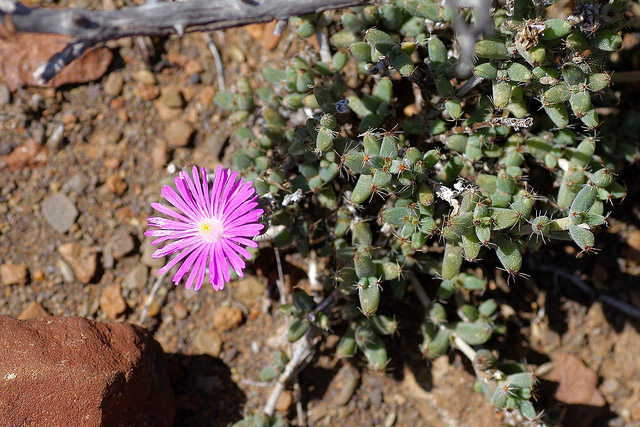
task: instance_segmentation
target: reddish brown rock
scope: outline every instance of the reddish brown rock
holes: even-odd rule
[[[233,329],[237,327],[242,323],[243,319],[243,314],[240,308],[234,307],[228,307],[222,306],[217,308],[214,314],[213,318],[213,322],[214,328],[220,331],[225,331]]]
[[[176,119],[169,123],[166,129],[165,133],[170,146],[175,147],[182,147],[187,146],[189,142],[194,131],[193,126],[183,119]]]
[[[106,287],[103,291],[100,298],[100,307],[109,319],[113,320],[126,311],[127,306],[122,294],[122,290],[121,285],[117,284],[118,285],[111,285]]]
[[[120,196],[127,190],[127,184],[119,174],[115,173],[108,176],[105,182],[105,184],[108,190],[113,193]]]
[[[18,317],[19,320],[27,320],[41,318],[45,317],[49,317],[50,315],[38,302],[32,301],[20,314]]]
[[[603,413],[605,409],[606,402],[597,387],[598,383],[598,375],[588,367],[578,358],[571,354],[563,353],[554,358],[554,368],[547,379],[559,383],[555,395],[557,400],[567,405],[567,409],[564,419],[564,425],[581,426],[590,426],[593,420]]]
[[[173,394],[166,371],[166,363],[161,347],[145,329],[125,323],[101,323],[77,317],[55,317],[24,321],[0,315],[0,415],[3,425],[92,426],[171,426],[175,415]]]
[[[96,271],[97,265],[97,255],[94,249],[80,245],[76,243],[66,243],[58,247],[59,252],[63,258],[71,267],[76,278],[84,284],[87,284],[93,277]]]
[[[2,264],[0,267],[0,276],[3,284],[6,285],[18,284],[23,285],[27,283],[28,277],[28,271],[27,266],[23,265],[9,264]]]
[[[70,38],[66,36],[48,34],[18,33],[6,38],[0,38],[0,81],[8,85],[12,91],[19,87],[27,85],[33,85],[40,86],[33,76],[35,69],[63,49]],[[65,68],[45,86],[58,87],[65,84],[89,82],[100,78],[106,71],[112,59],[113,55],[108,48],[97,48],[89,50],[78,59]]]
[[[29,139],[21,145],[17,147],[9,154],[0,157],[10,170],[15,172],[20,170],[27,166],[33,168],[42,166],[47,163],[49,152],[47,148],[37,144],[33,139]]]

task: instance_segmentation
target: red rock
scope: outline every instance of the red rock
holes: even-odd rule
[[[20,314],[18,317],[19,320],[27,320],[41,318],[45,317],[49,317],[50,315],[38,302],[32,301]]]
[[[214,314],[213,318],[213,322],[214,328],[220,331],[225,331],[233,329],[237,327],[241,324],[243,319],[243,315],[241,309],[234,307],[228,307],[222,306],[217,308]]]
[[[157,86],[139,83],[135,88],[135,92],[140,99],[146,101],[152,100],[158,98],[160,95],[160,90]]]
[[[64,36],[48,34],[18,33],[6,38],[0,38],[0,82],[7,84],[12,91],[26,85],[42,86],[33,78],[33,73],[36,68],[47,61],[55,54],[61,51],[72,38]],[[114,55],[106,48],[96,48],[89,50],[78,59],[65,68],[45,86],[50,87],[58,87],[65,84],[76,83],[84,83],[98,79],[105,73]]]
[[[33,274],[33,280],[37,281],[38,282],[43,282],[45,279],[44,271],[40,268],[37,268]]]
[[[194,131],[193,126],[184,119],[175,119],[169,123],[165,131],[166,136],[170,146],[175,147],[182,147],[186,146],[189,142]]]
[[[97,265],[97,255],[94,249],[80,245],[76,243],[66,243],[58,247],[59,252],[72,269],[77,279],[82,283],[87,284],[93,277],[96,271]]]
[[[116,426],[127,425],[171,426],[175,413],[174,398],[166,370],[166,363],[161,347],[145,329],[125,323],[101,323],[77,317],[54,317],[24,321],[0,315],[0,417],[3,425],[92,426]]]
[[[113,193],[117,195],[122,195],[127,189],[127,184],[119,174],[115,173],[108,176],[105,182],[106,187]]]
[[[279,397],[276,403],[275,408],[277,411],[287,413],[293,402],[293,396],[291,390],[284,390]]]
[[[264,49],[271,50],[275,49],[281,37],[273,34],[276,26],[276,21],[272,21],[265,24],[252,24],[245,26],[246,31],[248,32],[250,36],[259,41],[261,45]]]
[[[109,319],[113,320],[126,311],[127,305],[122,295],[122,290],[121,285],[117,284],[118,285],[108,285],[103,291],[100,297],[100,306]]]
[[[0,274],[3,284],[6,285],[18,284],[23,285],[27,283],[28,275],[28,271],[27,266],[23,265],[9,264],[2,264],[0,267]]]
[[[553,358],[554,366],[553,371],[548,375],[549,380],[559,383],[554,397],[559,401],[567,404],[567,410],[564,419],[564,425],[579,426],[590,426],[592,421],[604,412],[606,403],[598,388],[598,375],[588,367],[578,358],[572,354],[563,353]]]
[[[41,166],[47,163],[49,151],[49,149],[38,144],[33,139],[28,139],[21,146],[17,147],[9,154],[0,157],[11,171],[17,171],[22,169],[27,166],[33,168]]]

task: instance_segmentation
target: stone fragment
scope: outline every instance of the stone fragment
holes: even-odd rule
[[[47,163],[49,152],[48,148],[42,146],[32,139],[28,139],[21,145],[17,147],[10,153],[6,155],[0,156],[0,159],[6,164],[10,171],[18,171],[28,166],[33,168],[42,166]]]
[[[11,285],[15,284],[22,285],[26,284],[28,279],[28,269],[26,265],[10,264],[2,264],[0,267],[0,274],[3,285]]]
[[[33,280],[39,282],[43,282],[45,279],[45,275],[43,270],[41,269],[43,268],[37,268],[33,273]]]
[[[185,319],[188,315],[188,309],[183,303],[179,302],[178,302],[174,304],[173,308],[173,312],[177,319],[181,320]]]
[[[0,106],[4,106],[9,104],[11,101],[11,94],[9,89],[8,86],[4,85],[5,84],[0,84]]]
[[[165,265],[166,261],[166,257],[156,258],[152,258],[153,253],[157,250],[157,247],[152,246],[151,243],[154,239],[154,238],[150,236],[146,236],[144,240],[141,245],[141,249],[142,253],[141,260],[142,264],[146,265],[150,267],[161,267]]]
[[[157,86],[138,83],[135,87],[134,91],[137,97],[144,101],[149,101],[158,98],[160,94],[160,90]]]
[[[113,320],[126,311],[127,307],[126,303],[122,295],[122,289],[120,284],[108,285],[102,292],[100,299],[100,307],[109,319]]]
[[[18,317],[19,320],[27,320],[41,318],[45,317],[49,317],[51,315],[38,303],[32,300],[27,306],[20,314]]]
[[[184,68],[184,70],[187,75],[190,75],[202,73],[204,69],[203,69],[202,65],[196,60],[194,59],[190,59],[185,63]]]
[[[75,278],[73,271],[69,265],[64,261],[60,258],[57,262],[58,269],[59,269],[61,274],[64,281],[68,283],[73,282]]]
[[[266,278],[255,276],[247,276],[234,282],[234,288],[233,297],[244,304],[249,305],[255,303],[263,296],[267,286],[267,282]]]
[[[44,219],[56,230],[60,233],[65,233],[73,225],[78,214],[78,212],[74,204],[63,194],[59,193],[48,197],[41,203],[41,209]]]
[[[161,309],[160,303],[159,303],[157,299],[154,298],[149,305],[146,314],[147,318],[151,318],[155,317],[160,313]],[[146,302],[149,297],[149,295],[144,295],[143,301]]]
[[[125,256],[135,249],[135,242],[133,238],[126,228],[120,226],[116,231],[110,240],[109,243],[113,250],[113,256],[115,259],[119,259]]]
[[[241,309],[236,307],[228,307],[222,306],[217,308],[214,314],[213,319],[213,325],[215,329],[221,331],[225,331],[233,329],[237,327],[242,323],[243,319],[243,315]]]
[[[276,25],[276,21],[272,21],[265,24],[251,24],[245,27],[250,36],[260,43],[263,48],[269,50],[273,50],[277,46],[280,36],[274,35],[274,30]]]
[[[148,267],[142,264],[137,264],[127,275],[123,283],[123,287],[128,290],[140,289],[144,289],[147,283],[148,277]]]
[[[168,121],[176,119],[182,115],[183,110],[179,108],[171,108],[167,106],[158,99],[153,102],[153,104],[158,114],[159,118],[163,121]]]
[[[107,48],[102,47],[87,50],[83,55],[64,68],[50,81],[44,85],[37,81],[33,75],[34,70],[60,51],[62,47],[72,39],[67,36],[48,34],[24,33],[15,33],[7,37],[0,38],[0,81],[7,85],[13,92],[19,87],[28,85],[36,86],[59,87],[66,84],[77,83],[83,83],[99,79],[106,71],[113,57],[112,52]]]
[[[559,401],[567,404],[567,410],[564,419],[564,425],[591,425],[591,422],[604,412],[606,403],[598,389],[598,375],[573,354],[561,353],[553,359],[554,367],[547,379],[559,383],[554,397]]]
[[[62,187],[62,192],[67,192],[72,191],[79,195],[82,194],[89,184],[88,179],[86,175],[82,173],[77,173],[71,177]]]
[[[640,230],[632,230],[634,231],[630,231],[627,237],[627,243],[630,247],[639,252],[640,252]]]
[[[185,104],[185,100],[183,95],[179,88],[175,86],[169,86],[161,89],[161,96],[158,100],[167,107],[175,109],[179,109],[183,108]]]
[[[190,123],[183,119],[175,119],[169,123],[166,129],[166,136],[170,146],[175,147],[182,147],[187,146],[189,142],[194,131],[193,127]]]
[[[151,71],[143,69],[136,71],[132,75],[135,81],[148,85],[154,85],[158,82],[157,81],[154,75]]]
[[[106,95],[112,96],[116,96],[120,95],[123,87],[124,81],[122,74],[119,72],[112,72],[107,78],[104,85],[104,91]]]
[[[291,390],[284,390],[280,395],[276,403],[275,408],[278,411],[284,413],[288,412],[293,402],[293,396]]]
[[[123,195],[127,188],[127,184],[122,177],[117,172],[108,176],[105,182],[107,189],[113,193],[119,196]]]
[[[161,139],[157,139],[152,148],[151,153],[151,157],[153,168],[157,170],[163,169],[168,162],[169,158],[167,150],[167,145],[165,141]]]
[[[195,350],[201,353],[208,354],[216,358],[220,354],[222,345],[222,341],[220,335],[216,331],[212,330],[204,330],[200,329],[197,333],[193,343]]]
[[[359,383],[360,379],[360,375],[354,367],[347,363],[345,363],[339,370],[329,385],[328,389],[323,400],[327,400],[333,406],[344,406],[349,402]]]
[[[49,317],[45,319],[17,320],[8,316],[0,316],[0,415],[3,425],[82,426],[92,427],[105,426],[172,426],[175,413],[175,405],[172,390],[167,373],[165,356],[160,346],[145,329],[125,323],[103,323],[76,317]]]
[[[75,276],[81,283],[86,284],[92,279],[96,271],[97,263],[97,255],[94,249],[71,242],[59,246],[58,249],[64,260],[71,268]]]

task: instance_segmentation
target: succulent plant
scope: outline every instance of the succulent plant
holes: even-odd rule
[[[460,340],[470,346],[482,346],[496,334],[505,334],[495,300],[488,299],[475,306],[486,287],[485,280],[466,271],[468,264],[493,254],[510,279],[521,274],[523,254],[555,239],[571,240],[584,252],[596,251],[593,229],[607,223],[606,202],[625,196],[624,187],[615,180],[616,150],[603,134],[597,108],[615,102],[607,60],[612,51],[619,50],[626,0],[580,3],[570,16],[547,18],[544,4],[527,0],[498,2],[485,37],[475,43],[475,65],[469,70],[459,67],[456,41],[452,36],[452,23],[459,14],[472,23],[476,17],[471,10],[456,10],[431,0],[397,0],[341,12],[334,20],[322,14],[296,20],[296,33],[303,38],[328,30],[333,56],[328,63],[307,52],[290,59],[284,67],[266,66],[261,73],[266,84],[254,90],[241,78],[235,95],[220,94],[216,102],[232,110],[239,127],[235,136],[242,148],[234,154],[235,166],[252,180],[267,206],[275,246],[292,246],[305,257],[312,251],[333,268],[324,281],[325,293],[338,292],[339,318],[317,310],[313,297],[298,289],[282,310],[293,318],[286,337],[292,342],[302,338],[311,327],[344,331],[335,351],[343,359],[362,353],[372,369],[383,370],[390,361],[384,342],[399,331],[393,312],[381,307],[407,298],[407,273],[417,272],[441,279],[425,309],[420,350],[429,359],[438,358]],[[491,352],[480,349],[473,361],[480,389],[497,409],[518,410],[528,420],[538,416],[530,400],[535,381],[523,366],[498,363]],[[640,158],[636,146],[622,144],[627,161]],[[260,377],[273,378],[283,364],[274,361]]]

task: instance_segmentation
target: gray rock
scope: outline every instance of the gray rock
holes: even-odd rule
[[[120,227],[122,228],[117,229],[115,233],[110,240],[109,244],[113,249],[113,255],[115,259],[119,259],[128,254],[135,248],[135,242],[132,237],[129,233],[127,229]]]
[[[73,282],[75,278],[75,277],[71,268],[67,263],[60,259],[57,261],[57,265],[60,271],[63,278],[64,282]]]
[[[151,267],[161,267],[165,265],[166,261],[166,257],[159,258],[155,259],[151,258],[153,253],[157,248],[151,245],[151,242],[155,239],[152,237],[146,237],[141,246],[141,250],[142,254],[141,261],[144,265]]]
[[[86,176],[82,173],[77,173],[65,183],[62,187],[62,191],[66,193],[72,191],[78,194],[82,194],[86,188],[88,184],[88,180]]]
[[[113,248],[110,244],[106,244],[103,249],[102,256],[102,260],[101,258],[103,268],[106,270],[111,269],[115,266],[115,260],[113,254]]]
[[[0,84],[0,106],[8,105],[11,101],[11,94],[8,87],[4,84]]]
[[[45,199],[41,206],[43,215],[46,221],[56,230],[61,233],[65,233],[73,225],[78,214],[76,207],[74,205],[65,195],[59,193]]]
[[[148,267],[141,264],[137,264],[127,275],[123,283],[123,287],[128,290],[139,289],[137,290],[144,289],[148,280]]]

